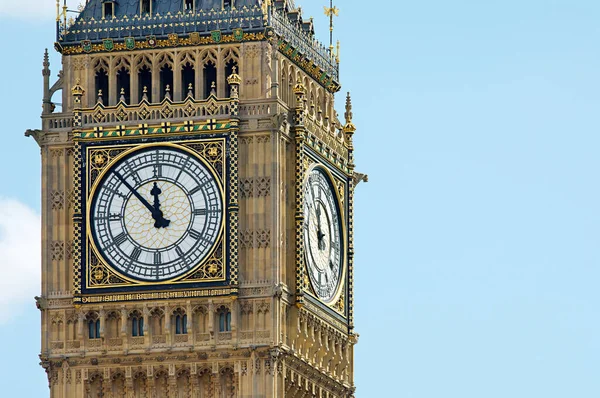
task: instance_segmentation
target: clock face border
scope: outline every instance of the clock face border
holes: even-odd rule
[[[317,293],[312,280],[308,274],[308,266],[306,248],[304,241],[304,235],[302,242],[304,254],[303,262],[308,281],[308,289],[307,293],[318,303],[323,305],[330,309],[337,303],[338,303],[343,294],[345,300],[347,300],[348,272],[348,253],[347,251],[349,246],[347,229],[348,215],[347,202],[343,202],[335,182],[342,183],[346,198],[348,189],[347,181],[338,175],[333,173],[331,168],[324,162],[316,156],[307,156],[309,163],[304,172],[304,176],[302,184],[303,189],[302,196],[302,203],[305,203],[304,188],[308,183],[309,176],[312,171],[317,169],[324,173],[329,186],[333,193],[334,197],[335,205],[339,214],[341,235],[340,238],[341,274],[336,291],[330,300],[326,301],[320,298]],[[347,308],[344,308],[343,315],[347,317]]]
[[[128,142],[120,141],[112,144],[106,141],[97,143],[82,144],[81,153],[85,167],[81,168],[81,198],[82,202],[81,255],[80,269],[81,273],[81,295],[90,295],[121,292],[125,293],[132,292],[228,286],[230,281],[231,264],[229,253],[231,238],[232,221],[228,206],[230,202],[230,193],[228,181],[230,177],[230,161],[229,150],[230,138],[228,134],[215,134],[205,138],[198,137],[173,139],[158,138],[141,142]],[[201,262],[183,274],[167,280],[157,281],[150,281],[135,279],[123,274],[106,262],[98,250],[94,241],[90,224],[90,212],[95,193],[104,176],[125,157],[152,147],[170,147],[180,151],[187,152],[205,166],[216,181],[222,201],[222,214],[218,237]],[[92,185],[89,181],[91,174],[91,151],[119,152],[107,162],[103,169],[95,178]],[[92,262],[98,261],[114,275],[114,281],[106,284],[91,284]],[[221,171],[216,170],[204,155],[190,146],[220,145],[221,151],[219,157],[221,164]],[[209,262],[217,259],[222,267],[222,276],[218,278],[194,279],[192,275]]]

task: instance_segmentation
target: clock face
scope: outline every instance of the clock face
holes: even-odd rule
[[[305,256],[309,278],[318,297],[325,302],[329,302],[333,300],[338,292],[342,276],[343,266],[343,255],[342,226],[338,202],[330,178],[322,168],[314,167],[309,172],[304,189],[304,238]]]
[[[94,191],[89,214],[91,231],[95,245],[99,253],[114,269],[131,278],[144,281],[162,281],[174,279],[193,269],[206,258],[219,238],[222,230],[223,202],[220,184],[209,170],[197,157],[186,151],[173,146],[152,146],[127,154],[111,166],[98,183]]]

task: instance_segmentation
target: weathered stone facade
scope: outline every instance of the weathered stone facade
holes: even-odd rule
[[[70,55],[65,51],[60,79],[51,87],[48,57],[44,62],[45,91],[41,130],[28,131],[42,148],[42,291],[37,303],[42,315],[41,363],[48,375],[51,398],[123,397],[353,397],[353,347],[358,338],[353,332],[353,255],[352,232],[353,192],[357,180],[353,163],[351,104],[347,105],[346,125],[340,124],[334,109],[334,94],[291,60],[277,37],[264,34],[247,41],[179,46],[175,40],[170,47]],[[89,166],[82,157],[81,145],[99,139],[107,144],[140,144],[150,139],[148,131],[167,140],[193,137],[199,141],[221,131],[230,135],[226,156],[234,161],[229,178],[228,228],[236,234],[224,256],[229,271],[225,284],[145,290],[143,285],[128,291],[88,293],[82,276],[87,266],[82,255],[86,240],[85,191],[81,179]],[[297,238],[301,227],[301,190],[304,173],[312,163],[323,163],[335,171],[347,242],[344,277],[336,303],[324,304],[315,298],[303,268],[302,240]],[[138,79],[142,67],[152,72],[152,89],[143,94]],[[215,67],[217,77],[210,93],[205,73],[207,63]],[[173,70],[173,84],[165,89],[160,70]],[[55,112],[52,95],[62,90],[62,113]],[[98,93],[98,74],[107,75],[108,92]],[[117,75],[129,74],[127,101]],[[231,327],[221,332],[220,315],[230,313]],[[193,71],[193,83],[185,85],[183,70]],[[176,324],[185,318],[185,334]]]

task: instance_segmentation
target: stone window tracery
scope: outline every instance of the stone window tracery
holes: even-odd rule
[[[144,335],[144,320],[143,315],[138,311],[136,310],[131,313],[130,317],[131,329],[131,333],[132,337],[143,337]]]
[[[93,339],[101,339],[101,334],[100,319],[98,313],[94,312],[90,312],[86,317],[86,321],[88,328],[88,339],[92,340]]]
[[[138,76],[138,102],[142,102],[142,99],[146,98],[148,102],[152,102],[152,63],[147,56],[141,56],[135,64]]]
[[[231,330],[231,312],[228,307],[222,306],[217,309],[218,317],[219,332],[230,332]]]
[[[175,332],[176,335],[187,334],[187,315],[183,309],[179,308],[173,312],[173,320]]]

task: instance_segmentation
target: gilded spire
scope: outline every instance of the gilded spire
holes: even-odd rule
[[[347,141],[351,144],[352,140],[352,136],[356,130],[356,126],[353,124],[352,119],[353,118],[352,105],[350,93],[348,92],[346,100],[346,110],[345,115],[346,123],[344,127],[342,132],[346,134]]]
[[[353,114],[352,111],[352,104],[351,99],[350,92],[347,93],[346,103],[345,110],[346,108],[345,116],[344,114],[347,123],[351,123],[352,121]]]
[[[330,7],[324,7],[325,13],[325,15],[329,17],[330,19],[330,48],[329,46],[331,56],[333,57],[333,29],[334,31],[333,18],[335,16],[339,16],[339,10],[337,7],[333,6],[333,0],[330,0]]]

